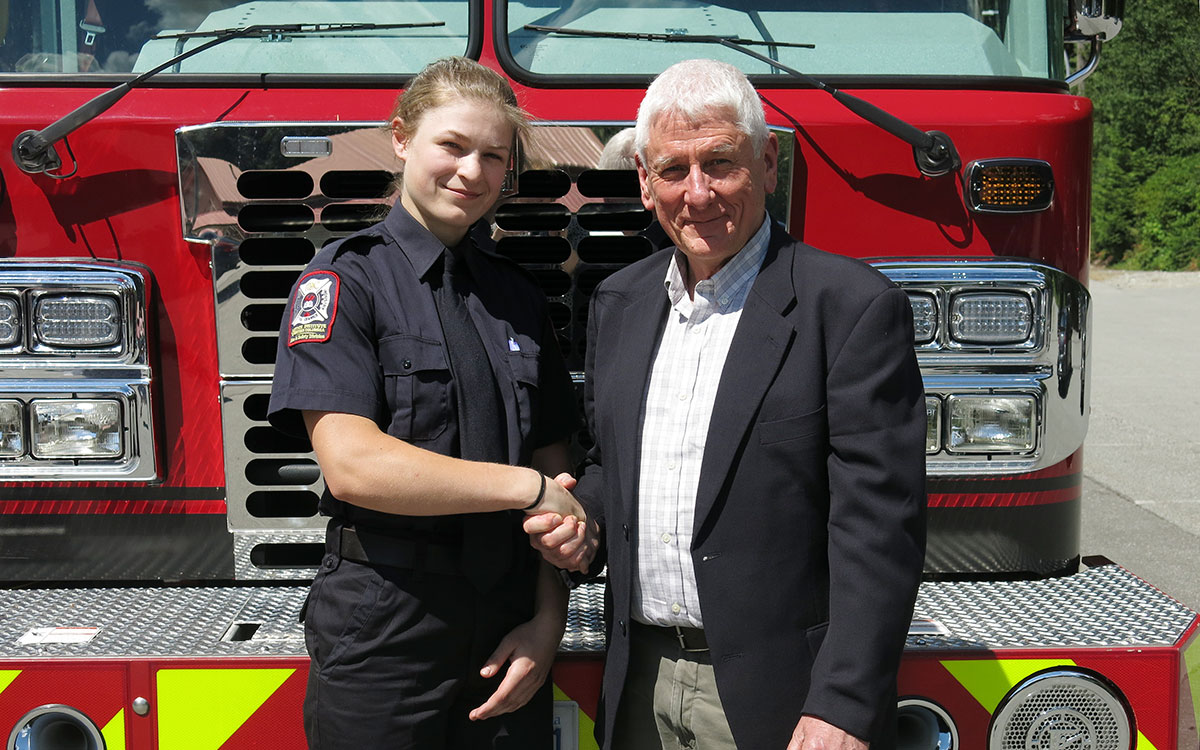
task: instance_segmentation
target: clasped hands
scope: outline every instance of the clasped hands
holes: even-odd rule
[[[561,473],[548,483],[543,499],[533,510],[527,512],[523,527],[530,538],[531,545],[553,566],[567,570],[586,573],[597,552],[599,541],[599,529],[595,521],[589,521],[583,508],[571,493],[577,481],[569,473]]]

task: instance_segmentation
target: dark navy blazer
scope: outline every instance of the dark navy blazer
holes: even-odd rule
[[[703,457],[692,549],[703,619],[721,699],[737,744],[749,750],[784,750],[801,715],[813,714],[871,742],[874,750],[894,745],[895,680],[922,568],[925,536],[925,415],[922,383],[914,352],[911,310],[905,293],[868,265],[798,243],[775,225],[763,267],[750,292],[721,377]],[[662,281],[672,252],[668,248],[613,275],[595,291],[590,314],[585,406],[595,443],[577,493],[604,528],[610,600],[603,714],[596,727],[608,749],[628,663],[632,576],[635,570],[639,448],[646,384],[669,307]]]

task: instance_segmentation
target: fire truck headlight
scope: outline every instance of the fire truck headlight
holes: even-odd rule
[[[914,343],[918,345],[929,343],[934,339],[937,331],[937,306],[933,295],[916,292],[908,292],[908,298],[912,308],[914,325]]]
[[[111,400],[44,399],[31,402],[32,453],[38,458],[113,458],[122,456],[123,419],[120,401]]]
[[[959,343],[997,345],[1021,344],[1029,339],[1033,329],[1033,305],[1030,297],[1019,292],[964,292],[955,295],[951,300],[949,321],[951,337]]]
[[[115,345],[121,340],[122,324],[119,301],[116,297],[104,295],[71,295],[44,296],[37,299],[33,315],[33,331],[38,340],[47,345],[69,347],[98,347]]]
[[[20,306],[18,300],[5,296],[0,296],[0,347],[12,346],[21,342],[21,331]]]
[[[23,408],[19,401],[0,401],[0,458],[21,457],[25,451],[25,444],[23,424]]]
[[[1035,397],[1023,395],[1006,395],[1002,396],[949,396],[946,405],[949,428],[947,449],[953,453],[983,454],[988,453],[1028,453],[1034,450],[1036,442],[1037,403]]]
[[[941,423],[942,419],[941,408],[941,399],[934,397],[926,397],[925,401],[927,420],[926,445],[926,454],[937,453],[941,446]]]

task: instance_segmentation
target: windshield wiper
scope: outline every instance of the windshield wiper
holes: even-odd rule
[[[428,22],[388,24],[366,23],[343,23],[273,24],[231,28],[215,30],[193,31],[156,35],[153,39],[181,39],[230,36],[232,38],[260,33],[265,35],[285,37],[294,34],[309,36],[322,34],[328,32],[345,32],[402,29],[441,26],[445,23],[441,21]]]
[[[213,37],[210,41],[182,53],[138,76],[95,97],[41,130],[27,130],[18,135],[14,142],[12,150],[15,162],[22,171],[32,174],[43,173],[59,178],[72,176],[74,170],[66,175],[50,173],[61,166],[61,161],[53,148],[54,144],[107,110],[134,88],[156,74],[206,50],[234,39],[258,35],[279,37],[283,36],[324,34],[330,32],[349,32],[445,26],[443,21],[426,22],[393,24],[354,23],[262,24],[209,31],[196,31],[158,36],[157,39],[183,39],[197,37]]]
[[[802,47],[815,48],[815,45],[741,39],[733,36],[594,31],[547,26],[525,25],[524,29],[546,33],[599,38],[630,39],[676,43],[718,44],[753,58],[795,77],[802,82],[826,92],[842,105],[861,118],[909,144],[912,148],[916,166],[925,176],[937,177],[951,172],[961,167],[961,160],[949,136],[939,131],[923,131],[873,104],[836,88],[746,47],[747,44],[781,47]]]
[[[548,33],[598,38],[607,38],[670,42],[731,43],[738,45],[758,45],[765,46],[815,49],[816,45],[811,43],[798,43],[752,40],[729,35],[699,35],[635,32],[616,32],[581,30],[550,26],[527,24],[524,29]]]

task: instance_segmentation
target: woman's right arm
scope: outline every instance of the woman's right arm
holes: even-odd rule
[[[384,433],[373,420],[352,414],[305,410],[302,415],[327,487],[335,498],[358,506],[387,513],[418,516],[441,515],[527,508],[537,498],[544,480],[545,490],[541,503],[528,513],[549,512],[585,518],[584,510],[571,494],[557,482],[545,479],[536,469],[452,458],[417,447]]]

